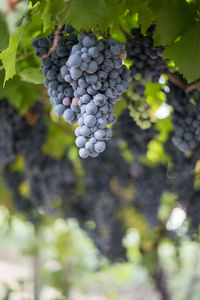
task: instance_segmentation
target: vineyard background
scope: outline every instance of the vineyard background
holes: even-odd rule
[[[199,211],[200,207],[200,94],[199,90],[200,66],[200,1],[128,0],[86,0],[39,0],[3,0],[0,4],[0,202],[0,298],[4,300],[21,299],[47,300],[78,299],[102,300],[107,299],[164,299],[199,299],[200,285]],[[106,150],[97,157],[80,159],[76,145],[75,125],[68,123],[55,114],[55,107],[49,103],[45,68],[41,69],[41,54],[33,42],[51,34],[54,56],[58,45],[58,37],[62,30],[65,23],[75,27],[71,37],[76,45],[79,33],[85,31],[89,37],[93,32],[98,38],[113,39],[126,45],[127,58],[122,61],[131,71],[132,78],[129,88],[115,105],[116,124],[112,125],[112,137],[107,143]],[[63,39],[69,39],[70,34],[63,30]]]

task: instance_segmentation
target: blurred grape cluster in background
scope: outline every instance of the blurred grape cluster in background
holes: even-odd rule
[[[197,207],[198,191],[193,189],[194,180],[198,183],[198,175],[191,171],[198,163],[198,150],[190,157],[186,157],[174,146],[172,142],[161,138],[171,128],[168,124],[170,109],[164,107],[157,111],[160,130],[142,130],[134,122],[126,109],[120,113],[113,137],[104,153],[98,158],[81,161],[75,147],[71,144],[73,139],[66,133],[66,129],[70,131],[70,126],[65,128],[60,120],[55,122],[50,119],[49,108],[38,102],[22,117],[5,99],[0,102],[1,138],[1,180],[0,184],[1,196],[0,221],[1,247],[0,258],[1,299],[122,299],[169,299],[173,296],[182,299],[191,294],[194,299],[198,299],[199,291],[198,287],[199,277],[198,213],[194,211]],[[188,206],[188,216],[186,210]]]

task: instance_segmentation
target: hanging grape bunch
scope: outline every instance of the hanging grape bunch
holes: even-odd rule
[[[153,40],[152,36],[154,28],[152,25],[148,30],[146,35],[143,35],[140,28],[133,28],[131,31],[131,35],[134,37],[128,39],[126,44],[127,52],[127,58],[133,62],[133,66],[131,68],[133,75],[132,89],[129,90],[129,95],[132,99],[129,107],[132,115],[136,122],[140,127],[144,129],[149,128],[151,124],[149,112],[149,106],[146,101],[145,90],[146,84],[151,81],[157,83],[162,73],[166,72],[166,64],[162,57],[162,47],[155,47],[153,44]]]
[[[152,33],[153,35],[154,26],[151,26],[148,30],[146,35],[143,35],[140,28],[134,28],[130,31],[134,38],[128,40],[126,44],[127,50],[127,58],[133,61],[134,65],[133,64],[132,70],[135,74],[139,73],[143,77],[153,82],[158,82],[161,74],[165,72],[166,68],[166,64],[162,57],[162,47],[158,47],[153,45],[153,40]]]
[[[96,36],[92,33],[83,33],[78,36],[79,43],[72,48],[71,54],[65,66],[61,68],[61,72],[65,80],[71,84],[73,88],[75,97],[78,98],[78,105],[81,111],[78,115],[78,126],[75,132],[77,137],[76,144],[80,149],[78,154],[83,158],[90,156],[95,157],[105,150],[105,141],[110,139],[112,135],[111,129],[107,128],[108,124],[112,124],[117,120],[113,113],[114,109],[114,104],[121,99],[122,93],[128,89],[131,78],[131,73],[122,63],[122,59],[125,54],[125,45],[117,42],[112,39],[108,40],[102,39],[98,40]],[[64,115],[67,120],[73,118],[73,109],[70,114]]]
[[[114,108],[114,104],[122,98],[122,93],[128,90],[129,84],[131,80],[131,73],[123,63],[122,59],[126,58],[125,45],[114,40],[98,39],[95,34],[83,32],[78,37],[78,44],[74,34],[69,34],[66,38],[66,42],[63,38],[64,34],[60,34],[61,46],[58,46],[56,52],[52,52],[55,57],[52,64],[52,59],[48,58],[47,59],[51,65],[46,73],[46,67],[42,67],[42,71],[47,77],[44,82],[48,87],[48,92],[50,96],[50,103],[57,105],[55,110],[58,115],[62,115],[67,122],[74,124],[78,121],[78,126],[75,131],[76,137],[76,144],[79,149],[79,154],[81,158],[96,157],[105,150],[106,146],[105,141],[110,139],[112,135],[112,131],[107,126],[115,123],[117,117],[113,114]],[[69,33],[70,26],[68,25],[62,28]],[[41,39],[32,44],[38,46]],[[45,54],[48,52],[48,48],[41,53]],[[64,56],[60,58],[57,58],[60,54]],[[52,77],[48,75],[50,70]]]
[[[176,85],[169,81],[169,86],[170,90],[169,93],[166,93],[167,99],[168,104],[172,105],[174,110],[172,117],[174,128],[174,135],[172,141],[174,144],[180,151],[185,152],[189,151],[195,148],[199,144],[200,140],[200,93],[198,90],[194,90],[188,93],[187,93],[182,89]],[[184,82],[183,78],[180,79]]]
[[[45,77],[44,84],[48,90],[48,94],[50,98],[50,103],[55,105],[55,112],[57,115],[61,115],[67,110],[71,108],[73,96],[73,90],[70,84],[65,81],[62,76],[60,70],[63,65],[65,65],[68,58],[70,54],[72,47],[78,42],[77,37],[73,32],[74,32],[73,26],[66,25],[58,30],[57,35],[54,33],[49,34],[48,38],[41,37],[43,38],[34,39],[32,42],[33,47],[35,48],[36,54],[42,61],[41,72]],[[75,124],[77,120],[74,113],[74,119],[68,122],[72,123],[70,124]],[[53,45],[56,39],[56,46]]]

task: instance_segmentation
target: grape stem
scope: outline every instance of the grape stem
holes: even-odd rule
[[[119,27],[121,31],[127,39],[132,39],[134,36],[125,29],[120,25]]]
[[[167,75],[169,81],[170,81],[174,84],[180,88],[181,88],[184,92],[186,87],[185,85],[179,77],[172,73],[168,71],[166,71],[166,75]]]
[[[196,89],[200,87],[200,80],[197,81],[191,84],[184,84],[182,80],[174,74],[168,71],[167,70],[166,74],[168,78],[169,82],[170,81],[180,88],[187,94]]]
[[[56,50],[57,46],[58,46],[59,34],[63,25],[59,21],[59,16],[64,12],[65,12],[67,2],[69,2],[69,0],[64,0],[65,5],[64,6],[62,10],[57,13],[56,18],[56,19],[59,24],[56,30],[54,38],[52,47],[49,50],[47,54],[43,55],[42,59],[48,58],[52,52]],[[67,19],[69,15],[71,10],[72,4],[71,5],[65,17],[65,19]]]
[[[34,298],[35,300],[39,300],[40,296],[40,275],[39,277],[40,269],[40,257],[39,248],[37,244],[36,247],[33,259],[33,269],[34,287]],[[39,230],[37,225],[35,225],[35,237],[38,238]]]
[[[199,88],[200,86],[200,80],[199,80],[195,82],[191,84],[190,84],[185,88],[185,92],[188,93],[194,90],[195,89]]]
[[[157,290],[159,291],[162,300],[172,300],[171,294],[169,290],[168,284],[168,280],[166,271],[162,265],[161,265],[158,253],[158,248],[160,244],[160,243],[165,236],[166,232],[165,224],[164,223],[162,224],[161,222],[161,226],[159,230],[158,235],[154,241],[154,249],[153,251],[155,255],[154,268],[155,266],[154,270],[149,270],[149,274],[155,282]],[[141,248],[141,252],[145,258],[145,255],[149,253],[149,250]]]
[[[171,300],[171,296],[169,290],[168,291],[168,286],[167,281],[166,274],[162,266],[161,266],[158,261],[157,267],[155,272],[152,276],[156,283],[156,286],[160,293],[162,298],[162,300]]]
[[[57,46],[58,46],[59,34],[61,30],[62,26],[63,25],[59,24],[56,30],[54,38],[52,47],[50,48],[47,54],[44,54],[42,58],[44,59],[49,57],[52,52],[56,50]]]

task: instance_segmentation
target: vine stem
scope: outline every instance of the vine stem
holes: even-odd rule
[[[154,241],[154,249],[155,257],[153,262],[151,263],[154,263],[154,268],[152,271],[150,268],[149,273],[149,274],[154,281],[157,289],[159,292],[162,300],[172,300],[172,297],[169,289],[168,282],[167,273],[165,269],[161,264],[158,252],[158,248],[164,236],[165,238],[166,234],[166,228],[165,223],[161,223],[162,225],[159,230],[158,235]],[[141,252],[145,257],[145,254],[148,254],[148,250],[144,249],[141,248]]]
[[[33,278],[34,284],[34,300],[39,300],[40,298],[40,257],[39,248],[37,244],[35,252],[33,259],[33,274],[34,280]],[[38,238],[38,233],[39,235],[38,229],[39,229],[37,225],[35,225],[35,237]]]
[[[185,92],[188,93],[194,90],[195,89],[199,88],[200,86],[200,80],[197,81],[189,85],[185,88]]]
[[[197,81],[191,84],[184,84],[182,80],[179,77],[172,73],[168,71],[165,73],[167,76],[169,81],[170,81],[183,90],[186,94],[200,87],[200,80]]]
[[[132,39],[134,36],[125,29],[120,25],[119,27],[121,31],[127,39]]]
[[[59,17],[65,10],[66,8],[67,2],[69,2],[69,0],[64,0],[65,4],[62,10],[59,11],[56,16],[56,19],[59,24],[56,30],[54,38],[52,47],[49,49],[48,53],[43,55],[42,57],[43,59],[48,58],[53,51],[56,50],[56,49],[58,45],[59,38],[59,34],[63,25],[64,24],[60,22]],[[65,18],[66,19],[67,19],[70,13],[73,1],[72,1],[71,5],[69,9]]]
[[[184,91],[185,91],[186,86],[180,78],[174,74],[168,71],[167,70],[165,74],[167,75],[169,81],[170,81],[174,84],[180,88]]]
[[[158,262],[158,264],[155,272],[152,276],[156,283],[156,286],[161,295],[162,299],[163,300],[171,300],[171,296],[169,291],[168,289],[168,285],[165,271],[164,270]]]
[[[43,59],[48,58],[53,51],[56,50],[58,44],[59,38],[59,34],[61,30],[62,26],[63,25],[59,24],[56,30],[54,38],[52,47],[49,49],[48,53],[43,55],[42,57]]]

